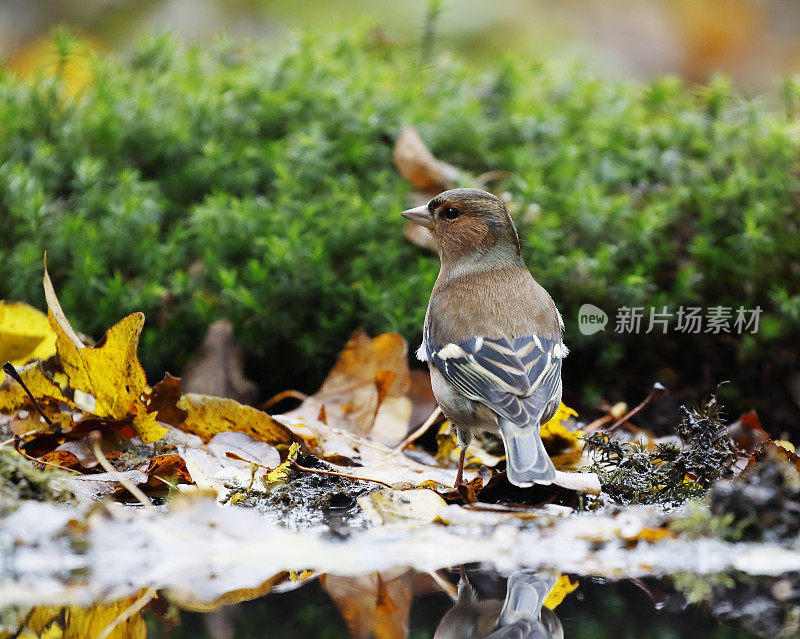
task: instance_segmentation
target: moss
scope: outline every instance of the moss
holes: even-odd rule
[[[280,52],[253,46],[182,47],[169,38],[145,39],[131,54],[94,60],[92,83],[72,98],[59,78],[20,79],[0,70],[0,207],[7,232],[0,234],[0,296],[41,305],[41,257],[45,248],[62,305],[79,330],[98,336],[124,313],[144,310],[148,319],[141,352],[149,374],[179,370],[212,320],[230,317],[250,359],[250,370],[267,392],[293,385],[311,389],[356,326],[374,332],[397,330],[414,344],[419,338],[426,300],[438,268],[436,259],[403,240],[397,212],[407,207],[409,189],[392,164],[392,144],[404,122],[415,124],[436,155],[464,169],[464,186],[485,171],[503,169],[512,176],[492,186],[509,193],[530,268],[560,304],[576,366],[565,366],[565,388],[596,397],[599,380],[613,373],[620,394],[641,392],[642,379],[673,379],[676,369],[684,386],[710,379],[733,379],[744,403],[782,427],[795,428],[796,409],[784,387],[800,332],[800,244],[797,240],[799,141],[792,109],[800,94],[797,83],[787,82],[775,108],[740,96],[723,78],[697,88],[668,77],[645,83],[601,80],[578,68],[566,69],[523,59],[488,59],[484,67],[445,54],[443,42],[422,67],[415,50],[369,36],[367,29],[299,38]],[[612,339],[582,336],[575,329],[576,310],[585,302],[597,303],[612,316],[620,306],[762,306],[761,328],[756,335],[614,335]]]
[[[54,480],[67,475],[63,471],[53,470],[44,471],[36,467],[29,461],[8,447],[0,447],[0,515],[5,515],[15,510],[20,503],[27,500],[54,502],[63,502],[72,498],[71,493],[58,486]]]
[[[681,444],[660,443],[651,449],[636,443],[620,441],[605,432],[597,432],[585,439],[587,453],[595,459],[592,470],[598,473],[603,491],[615,501],[625,504],[654,504],[677,505],[689,499],[701,497],[712,484],[719,479],[732,476],[732,467],[736,460],[735,444],[726,433],[725,425],[720,418],[720,406],[712,396],[702,406],[691,409],[682,408],[684,417],[675,430]]]

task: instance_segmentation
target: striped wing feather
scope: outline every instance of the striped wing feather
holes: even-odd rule
[[[459,344],[447,344],[439,346],[426,342],[427,359],[431,361],[453,387],[466,397],[484,403],[502,417],[516,424],[523,425],[540,418],[553,398],[559,397],[561,390],[561,363],[563,348],[560,341],[533,336],[513,339],[472,338]]]

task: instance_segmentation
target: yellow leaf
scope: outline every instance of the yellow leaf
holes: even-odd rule
[[[238,492],[231,496],[230,502],[230,505],[235,505],[241,501],[245,500],[247,497],[246,493]]]
[[[51,325],[56,334],[56,346],[61,364],[70,386],[92,396],[95,402],[92,413],[99,416],[120,419],[133,415],[142,415],[147,412],[141,397],[146,387],[146,378],[137,356],[138,342],[144,323],[144,315],[140,313],[131,314],[110,328],[100,342],[100,346],[86,347],[72,328],[65,316],[55,293],[45,265],[43,282],[49,312],[48,317]]]
[[[675,538],[677,535],[672,531],[668,529],[660,527],[644,527],[639,532],[632,536],[622,538],[628,541],[643,541],[652,543],[660,541],[666,538]]]
[[[82,639],[86,637],[97,637],[113,622],[134,603],[137,597],[133,597],[108,604],[99,604],[89,608],[53,606],[36,607],[27,617],[23,627],[19,633],[19,637],[31,637],[39,639]],[[146,639],[146,628],[141,612],[137,612],[123,623],[118,624],[108,636],[108,639]]]
[[[295,571],[290,571],[289,576],[290,580],[294,582],[302,581],[313,575],[315,571],[304,570],[299,573]]]
[[[571,449],[581,450],[582,446],[581,436],[583,435],[582,431],[578,430],[573,431],[566,428],[563,424],[570,416],[576,416],[577,412],[561,403],[559,407],[552,418],[540,427],[540,431],[541,437],[548,451],[551,455]]]
[[[9,361],[16,366],[22,365],[34,359],[47,359],[56,353],[55,343],[56,335],[50,326],[46,315],[37,309],[25,303],[0,301],[0,363]],[[3,379],[4,373],[0,372],[0,383]]]
[[[568,576],[564,575],[559,575],[556,583],[547,596],[543,605],[553,611],[566,597],[568,595],[577,589],[579,585],[579,581],[571,582]]]
[[[165,427],[159,424],[156,420],[156,413],[135,414],[132,425],[143,442],[147,444],[157,441],[163,437],[169,431]]]
[[[262,479],[265,486],[286,479],[289,470],[292,463],[296,460],[300,447],[298,443],[294,443],[290,446],[286,460],[265,475]]]
[[[62,402],[72,404],[62,393],[60,387],[47,377],[42,368],[40,361],[35,361],[17,370],[23,381],[40,404],[51,402],[58,404]],[[34,409],[32,403],[20,384],[8,376],[0,386],[0,412],[10,413],[20,408]]]
[[[259,441],[263,441],[273,444],[280,443],[289,444],[293,442],[292,434],[288,429],[263,412],[229,399],[190,393],[181,397],[177,404],[178,408],[186,411],[187,415],[184,421],[179,427],[183,430],[198,435],[205,443],[218,433],[228,431],[244,433]]]
[[[449,421],[445,421],[440,427],[436,436],[437,444],[437,451],[435,455],[436,461],[441,464],[449,463],[450,461],[457,460],[460,453],[456,437],[455,430],[451,425]]]

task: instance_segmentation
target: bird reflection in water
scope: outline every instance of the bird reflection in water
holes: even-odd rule
[[[494,599],[481,600],[468,582],[465,569],[462,565],[458,591],[458,600],[455,606],[444,615],[435,632],[434,639],[562,639],[564,635],[561,622],[553,611],[543,606],[548,595],[556,583],[556,578],[540,576],[530,571],[517,571],[508,578],[504,603]]]

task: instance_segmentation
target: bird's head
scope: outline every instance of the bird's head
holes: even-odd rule
[[[502,201],[495,196],[483,190],[471,188],[460,188],[443,192],[433,198],[425,205],[404,211],[400,214],[413,222],[429,229],[436,243],[443,265],[451,264],[473,255],[481,256],[491,255],[499,260],[506,259],[511,261],[520,259],[520,245],[516,229]]]

